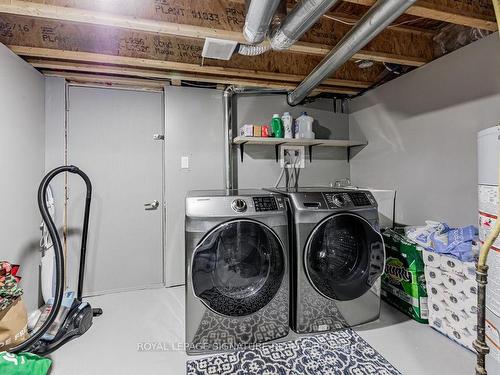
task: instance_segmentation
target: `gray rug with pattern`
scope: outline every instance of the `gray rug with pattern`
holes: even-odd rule
[[[218,374],[223,375],[235,374],[240,375],[272,374],[291,375],[306,375],[355,374],[400,375],[400,372],[396,369],[354,331],[347,329],[344,330],[306,337],[291,341],[264,345],[250,349],[216,355],[187,362],[187,375],[196,375]]]

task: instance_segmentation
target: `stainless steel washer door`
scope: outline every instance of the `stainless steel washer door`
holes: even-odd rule
[[[325,219],[316,226],[306,242],[304,256],[304,264],[309,281],[316,290],[325,297],[339,301],[346,301],[355,299],[366,293],[383,272],[384,264],[384,250],[382,236],[362,217],[349,213],[343,213],[330,216]]]
[[[245,316],[256,312],[268,304],[275,296],[281,285],[285,269],[285,255],[283,245],[272,229],[259,222],[245,219],[229,221],[216,227],[201,240],[194,252],[192,262],[192,283],[195,295],[201,299],[205,305],[215,312],[225,316]]]

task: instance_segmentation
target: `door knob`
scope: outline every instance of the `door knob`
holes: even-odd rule
[[[153,202],[144,204],[145,208],[145,210],[155,210],[159,207],[159,203],[160,204],[158,200],[154,200]]]

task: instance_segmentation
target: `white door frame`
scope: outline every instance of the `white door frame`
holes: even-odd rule
[[[166,91],[168,84],[164,85],[163,89],[157,89],[143,88],[131,86],[125,86],[113,87],[96,84],[81,83],[69,82],[65,79],[65,101],[64,106],[65,110],[64,133],[65,134],[64,143],[65,162],[67,165],[68,141],[67,137],[69,121],[69,87],[86,87],[102,89],[157,92],[162,93],[163,105],[162,110],[163,127],[159,128],[163,133],[163,141],[161,167],[161,200],[162,204],[161,215],[161,244],[162,276],[161,287],[166,287],[166,276],[167,272],[166,257],[166,225],[167,215],[166,190],[165,162],[166,150],[166,132],[167,128],[166,119],[167,104],[166,95]],[[121,290],[112,291],[108,293],[148,289],[157,289],[159,286],[153,285],[151,286],[132,288],[125,288]],[[67,201],[65,198],[64,207],[65,216],[66,218]],[[63,247],[67,247],[65,237]],[[65,191],[67,187],[67,182],[65,179]],[[103,293],[95,293],[98,295]]]

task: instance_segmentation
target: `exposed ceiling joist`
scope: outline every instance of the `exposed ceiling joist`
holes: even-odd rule
[[[293,89],[296,85],[286,82],[272,82],[253,79],[223,77],[198,74],[191,74],[176,72],[170,72],[148,69],[94,64],[52,60],[34,59],[28,59],[28,62],[34,67],[41,70],[47,75],[54,75],[67,77],[71,74],[75,73],[90,73],[104,75],[107,77],[116,76],[134,77],[159,80],[170,80],[175,86],[182,81],[200,82],[218,84],[235,85],[247,87],[256,87],[278,89]],[[326,86],[322,85],[315,93],[325,92],[350,95],[358,93],[360,91],[353,88]]]
[[[449,1],[437,0],[419,0],[411,7],[406,12],[406,14],[450,23],[492,31],[496,31],[498,29],[492,9],[484,7],[484,4],[491,6],[491,1],[479,0],[468,1],[462,0]],[[377,0],[342,0],[349,3],[367,6],[371,6],[375,4]]]
[[[65,22],[75,22],[87,24],[121,28],[130,30],[197,39],[203,39],[207,37],[224,39],[245,42],[241,31],[228,30],[221,28],[201,26],[140,18],[124,15],[98,11],[15,0],[0,0],[0,13],[41,18]],[[427,35],[412,35],[394,30],[388,30],[386,40],[380,39],[379,46],[375,40],[371,46],[354,55],[352,59],[367,59],[379,62],[392,63],[410,66],[421,66],[432,60],[431,38]],[[299,41],[290,48],[290,52],[323,56],[331,50],[332,45]],[[397,44],[397,54],[387,49],[387,40],[393,40],[391,44]],[[344,24],[337,27],[346,27]]]
[[[173,69],[186,67],[190,71],[204,70],[209,72],[204,74],[228,74],[233,69],[249,74],[248,78],[267,79],[274,81],[288,81],[296,83],[305,76],[321,61],[321,57],[298,54],[270,52],[260,56],[252,57],[236,55],[229,61],[202,59],[203,40],[182,38],[101,26],[92,26],[87,24],[67,23],[22,16],[0,15],[0,42],[7,45],[30,47],[45,49],[55,54],[59,51],[70,51],[153,60],[172,64]],[[384,69],[383,64],[376,63],[368,69],[361,69],[351,60],[330,78],[337,80],[328,82],[328,84],[357,87],[369,85],[375,81]],[[225,73],[218,72],[217,68],[223,68]]]
[[[62,77],[71,82],[89,84],[93,84],[106,86],[135,87],[150,90],[162,90],[167,82],[168,81],[143,79],[137,78],[121,77],[101,75],[96,75],[77,73],[47,71],[42,73],[47,76],[53,76]]]
[[[136,67],[162,70],[219,76],[213,78],[222,83],[222,77],[235,77],[243,79],[253,78],[257,80],[274,81],[276,86],[283,87],[283,82],[287,82],[291,83],[287,87],[294,87],[293,83],[299,82],[304,78],[300,76],[263,72],[251,71],[239,69],[198,65],[156,60],[119,56],[115,56],[92,53],[56,50],[42,48],[15,46],[8,46],[12,51],[17,54],[24,57],[31,57],[98,64],[116,65],[137,68]],[[325,82],[319,91],[343,93],[349,93],[358,92],[355,88],[345,89],[346,85],[356,86],[356,88],[362,88],[367,87],[368,83],[355,81],[349,82],[344,80],[330,79]],[[264,85],[263,81],[260,83]],[[329,83],[331,87],[327,86]]]

